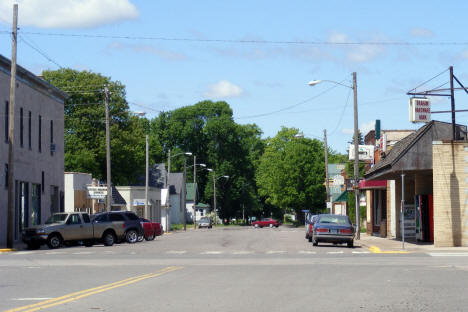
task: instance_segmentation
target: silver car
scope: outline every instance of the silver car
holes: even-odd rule
[[[198,228],[204,228],[202,227],[208,228],[212,228],[212,223],[210,218],[208,217],[203,217],[198,220],[197,221]]]

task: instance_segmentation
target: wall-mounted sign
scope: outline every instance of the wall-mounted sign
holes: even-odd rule
[[[374,157],[374,146],[372,145],[359,145],[358,149],[359,155],[359,160],[364,161],[373,161]],[[354,146],[352,143],[349,148],[349,160],[354,160],[355,158],[354,154],[355,156]]]
[[[144,206],[145,204],[145,199],[133,199],[133,203],[132,206]]]
[[[416,123],[419,122],[430,122],[431,120],[431,110],[430,103],[429,99],[425,98],[412,98],[410,99],[409,108],[409,118],[410,122]]]
[[[107,187],[105,186],[87,186],[88,194],[88,198],[95,199],[105,199],[107,195]]]

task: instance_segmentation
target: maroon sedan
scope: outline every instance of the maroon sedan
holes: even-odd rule
[[[139,236],[138,239],[139,242],[143,241],[143,239],[146,239],[147,241],[154,240],[156,236],[160,236],[163,233],[161,224],[157,222],[152,222],[148,219],[140,218],[140,222],[144,230],[144,234],[143,236]]]
[[[277,227],[280,225],[279,221],[272,218],[263,218],[260,220],[252,222],[252,226],[256,227],[254,228],[271,227]]]

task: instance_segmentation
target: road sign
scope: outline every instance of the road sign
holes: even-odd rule
[[[105,199],[107,195],[107,187],[105,186],[87,186],[88,194],[88,198],[93,199]]]

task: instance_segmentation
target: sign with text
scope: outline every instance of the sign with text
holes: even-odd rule
[[[374,157],[374,146],[372,145],[359,145],[358,148],[359,156],[359,160],[362,161],[373,161]],[[354,154],[355,156],[354,146],[352,143],[349,148],[349,160],[354,160],[355,158]]]
[[[105,199],[107,195],[107,187],[105,186],[87,186],[88,194],[88,198],[93,199]]]
[[[410,99],[409,108],[409,116],[410,122],[416,123],[419,122],[430,122],[431,120],[431,112],[430,103],[429,99],[425,98],[412,98]]]

